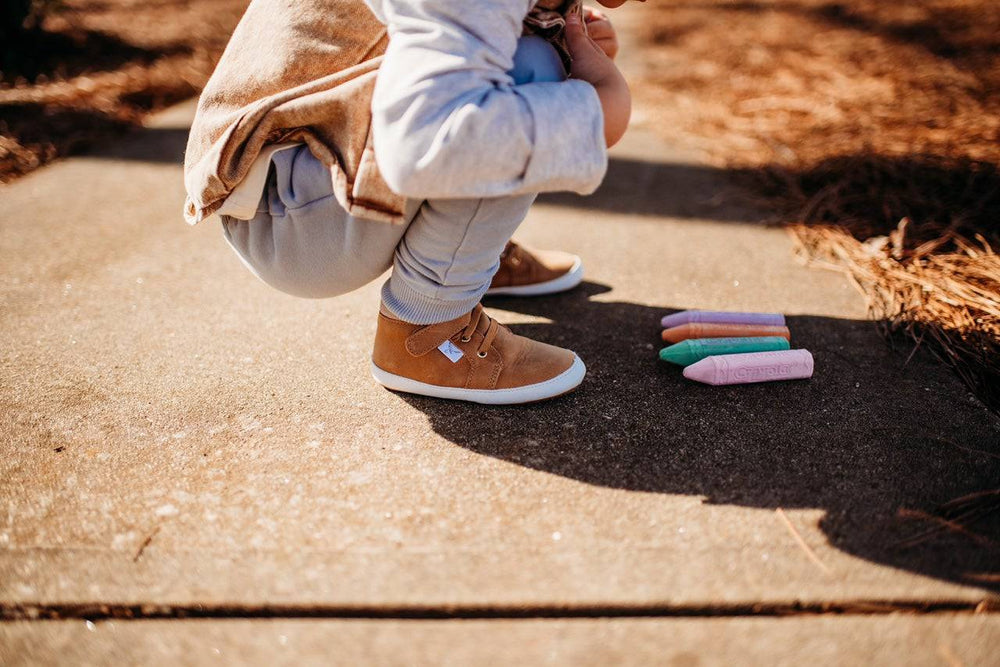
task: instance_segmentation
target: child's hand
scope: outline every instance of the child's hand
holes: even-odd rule
[[[571,77],[591,83],[598,94],[603,109],[606,146],[611,147],[623,136],[628,124],[631,110],[631,95],[626,81],[611,59],[599,45],[585,33],[580,17],[572,12],[567,17],[566,38],[572,61]]]
[[[604,52],[609,58],[614,59],[619,51],[619,47],[616,32],[611,22],[605,14],[594,8],[585,5],[583,12],[588,35]]]

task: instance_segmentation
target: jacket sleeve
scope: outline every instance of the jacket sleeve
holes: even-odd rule
[[[391,40],[379,72],[372,105],[375,154],[379,169],[389,186],[398,193],[413,198],[489,197],[560,190],[590,193],[598,186],[607,168],[602,109],[593,86],[580,80],[514,85],[509,74],[529,0],[495,0],[472,3],[467,0],[382,0],[381,7]]]

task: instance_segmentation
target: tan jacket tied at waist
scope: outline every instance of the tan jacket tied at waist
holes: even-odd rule
[[[360,0],[252,0],[201,97],[185,154],[186,220],[193,225],[215,212],[246,175],[264,145],[292,141],[305,142],[313,154],[331,169],[334,195],[350,215],[397,223],[404,222],[404,197],[391,192],[377,171],[371,137],[371,101],[377,70],[389,41],[385,28]]]

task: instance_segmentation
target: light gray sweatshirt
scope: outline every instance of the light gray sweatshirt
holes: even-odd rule
[[[388,26],[390,42],[378,74],[372,105],[372,125],[376,158],[382,174],[393,191],[414,198],[490,197],[535,192],[564,190],[591,193],[603,179],[607,164],[602,111],[595,89],[587,82],[575,80],[553,83],[533,83],[515,86],[509,74],[524,17],[534,3],[529,0],[365,0],[377,17]]]

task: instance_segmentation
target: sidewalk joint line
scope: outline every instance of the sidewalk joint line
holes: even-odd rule
[[[818,615],[871,616],[905,613],[917,615],[942,614],[994,614],[1000,612],[1000,600],[990,598],[981,601],[943,600],[931,602],[916,600],[859,600],[836,602],[727,603],[711,605],[584,605],[578,606],[532,605],[521,606],[509,605],[480,606],[472,605],[409,605],[405,606],[276,604],[272,605],[202,604],[173,605],[78,603],[50,604],[22,604],[0,603],[0,622],[40,620],[90,620],[251,619],[357,619],[380,620],[440,620],[638,618],[721,618],[814,616]]]

